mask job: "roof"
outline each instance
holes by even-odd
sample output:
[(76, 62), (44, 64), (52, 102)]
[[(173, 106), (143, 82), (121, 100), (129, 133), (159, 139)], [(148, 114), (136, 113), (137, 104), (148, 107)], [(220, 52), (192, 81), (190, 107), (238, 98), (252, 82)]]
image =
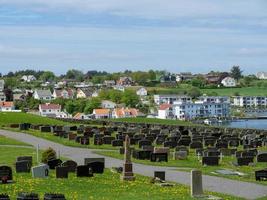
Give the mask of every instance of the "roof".
[(14, 103), (12, 102), (0, 102), (0, 107), (13, 107), (14, 105)]
[(91, 97), (94, 92), (92, 88), (80, 88), (79, 90), (84, 93), (86, 97)]
[(56, 88), (55, 93), (57, 97), (61, 97), (62, 96), (62, 92), (65, 91), (69, 92), (68, 93), (68, 96), (71, 97), (73, 96), (73, 90), (71, 89), (57, 89)]
[(83, 113), (78, 113), (72, 117), (75, 119), (81, 119), (81, 116), (82, 118)]
[(131, 116), (137, 116), (138, 114), (138, 110), (133, 108), (118, 108), (114, 109), (114, 111), (118, 117), (124, 117), (126, 114), (127, 113)]
[(165, 110), (171, 107), (171, 104), (170, 104), (164, 103), (166, 104), (161, 104), (159, 108), (159, 110)]
[(93, 113), (97, 115), (108, 115), (110, 113), (110, 109), (94, 109)]
[(45, 110), (49, 109), (53, 110), (57, 109), (58, 110), (59, 109), (60, 111), (61, 107), (59, 104), (52, 104), (48, 103), (46, 104), (41, 104), (39, 105), (42, 110)]
[(49, 90), (37, 90), (35, 91), (39, 97), (53, 96), (52, 95), (50, 90)]

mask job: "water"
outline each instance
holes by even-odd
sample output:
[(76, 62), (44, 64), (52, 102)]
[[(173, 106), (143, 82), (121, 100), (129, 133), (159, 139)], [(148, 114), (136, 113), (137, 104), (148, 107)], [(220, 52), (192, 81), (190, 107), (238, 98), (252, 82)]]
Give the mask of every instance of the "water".
[(223, 126), (235, 128), (242, 128), (259, 129), (263, 129), (267, 130), (267, 119), (251, 119), (247, 120), (240, 120), (229, 122), (225, 124), (223, 124)]

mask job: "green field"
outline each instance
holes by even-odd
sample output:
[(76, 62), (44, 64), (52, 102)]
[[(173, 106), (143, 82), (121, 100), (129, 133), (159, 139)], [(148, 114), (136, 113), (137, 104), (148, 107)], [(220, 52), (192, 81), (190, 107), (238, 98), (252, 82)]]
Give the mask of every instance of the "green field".
[[(77, 178), (74, 173), (69, 174), (69, 179), (56, 179), (54, 170), (50, 171), (49, 178), (47, 179), (33, 179), (30, 174), (24, 173), (18, 174), (13, 171), (14, 183), (5, 185), (0, 184), (0, 193), (6, 193), (10, 195), (11, 199), (15, 199), (18, 192), (31, 192), (38, 193), (42, 198), (45, 193), (62, 193), (70, 200), (78, 200), (97, 199), (102, 200), (107, 199), (122, 200), (127, 199), (131, 200), (142, 199), (164, 200), (166, 199), (170, 200), (179, 199), (194, 199), (189, 196), (189, 187), (177, 184), (173, 187), (162, 187), (150, 183), (150, 179), (142, 176), (136, 176), (136, 181), (132, 182), (122, 182), (120, 179), (120, 175), (116, 173), (112, 173), (111, 171), (106, 169), (104, 174), (95, 174), (95, 176), (91, 178)], [(36, 162), (36, 153), (33, 149), (9, 147), (0, 147), (1, 154), (0, 155), (1, 164), (12, 166), (14, 171), (14, 162), (17, 156), (33, 156), (35, 166)], [(211, 193), (206, 193), (222, 197), (225, 199), (231, 199), (236, 200), (241, 198), (230, 197), (226, 195)]]
[(26, 146), (30, 146), (29, 144), (25, 143), (12, 139), (5, 137), (0, 135), (0, 145), (11, 145)]
[(244, 88), (227, 88), (209, 89), (201, 89), (202, 93), (207, 95), (212, 93), (214, 92), (218, 94), (216, 95), (223, 96), (235, 96), (237, 94), (241, 96), (267, 96), (267, 88), (250, 87), (246, 87)]
[[(201, 160), (199, 161), (194, 151), (191, 150), (189, 155), (187, 159), (185, 160), (174, 160), (170, 155), (168, 162), (151, 162), (148, 160), (142, 160), (134, 159), (133, 157), (133, 162), (142, 164), (160, 166), (177, 167), (177, 170), (184, 171), (189, 171), (195, 168), (203, 170), (202, 171), (202, 172), (208, 175), (214, 176), (218, 176), (231, 179), (250, 182), (255, 182), (255, 183), (267, 185), (267, 181), (262, 181), (260, 182), (255, 180), (255, 172), (256, 170), (260, 170), (266, 168), (266, 163), (258, 163), (254, 166), (235, 166), (231, 163), (237, 160), (231, 156), (227, 156), (223, 157), (222, 161), (220, 161), (219, 166), (202, 166)], [(243, 176), (236, 176), (238, 175), (230, 176), (224, 175), (214, 174), (215, 170), (219, 170), (221, 169), (229, 169), (240, 172), (246, 174)], [(99, 151), (95, 152), (95, 153), (119, 159), (124, 159), (123, 155), (119, 154), (117, 150), (117, 152), (113, 151)], [(260, 149), (266, 152), (267, 148)]]

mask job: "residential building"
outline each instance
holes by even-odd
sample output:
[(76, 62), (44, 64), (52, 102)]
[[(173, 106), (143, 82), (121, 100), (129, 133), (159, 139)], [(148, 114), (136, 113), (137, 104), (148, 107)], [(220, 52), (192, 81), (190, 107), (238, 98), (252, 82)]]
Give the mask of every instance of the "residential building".
[(146, 88), (142, 87), (143, 88), (138, 89), (136, 92), (137, 95), (143, 97), (143, 96), (147, 96), (147, 92)]
[(174, 104), (172, 103), (176, 101), (189, 102), (187, 101), (191, 102), (192, 100), (192, 98), (188, 96), (184, 96), (178, 95), (169, 94), (165, 95), (163, 94), (161, 95), (154, 95), (154, 103), (158, 105), (165, 104), (163, 103)]
[(131, 77), (120, 77), (118, 81), (117, 80), (117, 85), (126, 86), (132, 86), (134, 83)]
[(242, 107), (267, 107), (267, 96), (235, 96), (234, 98), (233, 96), (233, 101), (234, 101), (233, 105), (235, 106)]
[(161, 119), (172, 119), (174, 115), (173, 114), (173, 109), (171, 104), (163, 103), (165, 104), (160, 105), (159, 109), (158, 110), (158, 118)]
[(16, 101), (25, 101), (26, 99), (26, 95), (21, 93), (15, 93), (17, 94), (13, 94), (13, 100)]
[(93, 83), (89, 82), (86, 83), (84, 82), (80, 83), (79, 83), (74, 86), (74, 87), (78, 89), (79, 88), (87, 88), (92, 87), (95, 85)]
[(234, 78), (230, 77), (225, 77), (221, 82), (221, 84), (225, 87), (236, 87), (236, 80)]
[(4, 90), (5, 82), (4, 80), (0, 80), (0, 92), (2, 92)]
[(110, 109), (94, 109), (93, 112), (94, 118), (97, 119), (106, 119), (111, 118), (112, 113)]
[(25, 82), (29, 82), (28, 83), (33, 81), (37, 81), (36, 80), (35, 76), (31, 75), (25, 75), (21, 77), (21, 80)]
[(92, 88), (78, 88), (77, 91), (76, 97), (79, 98), (91, 98), (94, 92), (94, 89)]
[(92, 115), (90, 113), (89, 115), (82, 113), (77, 113), (74, 117), (73, 115), (73, 119), (80, 120), (87, 120), (92, 119)]
[(15, 107), (13, 102), (0, 102), (0, 112), (10, 112), (15, 111)]
[(209, 84), (213, 84), (217, 85), (221, 84), (221, 82), (224, 78), (229, 76), (229, 73), (225, 72), (220, 73), (218, 72), (211, 72), (207, 74), (206, 73), (205, 77), (204, 77)]
[(189, 81), (193, 79), (194, 77), (194, 75), (190, 72), (186, 72), (184, 73), (180, 73), (176, 75), (176, 82)]
[(176, 76), (172, 74), (168, 73), (170, 74), (166, 74), (160, 77), (160, 82), (163, 83), (175, 83), (176, 81)]
[(114, 80), (105, 80), (103, 84), (108, 87), (112, 87), (117, 84), (116, 83)]
[(267, 72), (258, 72), (256, 75), (257, 78), (259, 79), (266, 80), (267, 78)]
[(123, 92), (125, 91), (125, 87), (121, 85), (117, 85), (113, 86), (113, 89), (116, 90)]
[(69, 116), (64, 112), (62, 112), (61, 107), (61, 105), (57, 104), (45, 103), (47, 104), (40, 104), (39, 107), (39, 112), (41, 116), (49, 117), (62, 118), (66, 118)]
[(198, 98), (198, 100), (206, 103), (230, 103), (230, 97), (226, 96), (202, 96)]
[(112, 113), (112, 118), (127, 118), (140, 116), (138, 115), (140, 114), (138, 110), (134, 108), (117, 108), (113, 110)]
[(33, 95), (34, 99), (47, 101), (51, 101), (53, 98), (52, 94), (50, 90), (35, 90), (34, 94)]
[(74, 97), (74, 91), (71, 89), (55, 89), (53, 93), (53, 97), (56, 99), (57, 98), (69, 99), (73, 99)]
[(116, 106), (116, 103), (113, 102), (108, 100), (102, 100), (101, 103), (101, 108), (109, 109), (113, 109), (116, 108), (117, 104)]

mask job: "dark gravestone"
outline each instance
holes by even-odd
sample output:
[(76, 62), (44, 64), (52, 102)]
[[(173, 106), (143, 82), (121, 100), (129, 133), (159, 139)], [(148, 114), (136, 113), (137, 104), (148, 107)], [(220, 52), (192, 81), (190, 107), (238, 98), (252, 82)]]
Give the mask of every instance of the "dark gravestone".
[(256, 181), (267, 180), (267, 169), (265, 169), (261, 170), (255, 171), (255, 175)]
[(18, 161), (15, 163), (16, 173), (29, 173), (31, 170), (32, 165), (31, 161), (23, 160), (22, 161)]
[(18, 124), (10, 124), (10, 128), (19, 128), (21, 126)]
[(32, 193), (19, 193), (17, 197), (17, 200), (39, 200), (39, 198), (38, 194)]
[(228, 148), (228, 142), (226, 141), (220, 141), (220, 140), (216, 142), (215, 147), (219, 149), (223, 148), (227, 149), (225, 148)]
[(91, 162), (86, 165), (90, 166), (88, 167), (91, 168), (93, 173), (100, 173), (100, 174), (104, 173), (104, 164), (105, 166), (104, 162), (94, 161), (96, 162)]
[(202, 157), (202, 165), (213, 166), (218, 166), (219, 164), (219, 157), (209, 157), (206, 156)]
[(260, 153), (262, 154), (258, 154), (257, 158), (257, 162), (267, 162), (267, 153)]
[(165, 181), (165, 171), (154, 171), (154, 178), (159, 178), (161, 180)]
[(19, 156), (21, 157), (17, 157), (17, 161), (29, 161), (31, 164), (32, 166), (32, 159), (33, 161), (32, 156)]
[(175, 148), (177, 146), (177, 142), (173, 141), (165, 141), (163, 144), (164, 148), (165, 147)]
[(89, 145), (90, 143), (90, 139), (86, 137), (81, 137), (80, 142), (81, 145)]
[(114, 139), (115, 141), (115, 137), (109, 136), (104, 136), (103, 139), (103, 144), (109, 144), (110, 145), (111, 144)]
[(8, 183), (8, 181), (12, 181), (13, 177), (12, 175), (12, 171), (11, 167), (5, 166), (0, 166), (0, 181), (2, 181), (2, 183)]
[(195, 151), (196, 155), (203, 156), (203, 153), (204, 149), (202, 148), (197, 148)]
[(52, 127), (50, 126), (41, 126), (40, 129), (41, 132), (52, 132)]
[(77, 136), (77, 134), (71, 133), (68, 134), (68, 139), (71, 140), (75, 140)]
[(146, 150), (134, 150), (133, 153), (133, 157), (137, 159), (144, 160), (150, 160), (151, 156), (151, 153), (153, 152)]
[(216, 140), (214, 139), (205, 139), (204, 141), (204, 145), (207, 146), (214, 146), (216, 142)]
[(94, 145), (103, 145), (103, 138), (101, 137), (95, 137), (94, 140)]
[(208, 157), (217, 157), (221, 154), (220, 153), (218, 150), (204, 150), (203, 152), (203, 156)]
[(153, 143), (149, 140), (141, 140), (138, 142), (139, 148), (142, 148), (142, 146), (151, 146), (152, 144)]
[(202, 142), (196, 141), (192, 142), (191, 142), (189, 146), (191, 149), (203, 148), (203, 146)]
[(69, 173), (68, 167), (61, 166), (57, 166), (56, 168), (55, 166), (56, 174), (56, 178), (68, 178), (68, 171)]
[(240, 143), (240, 140), (236, 139), (231, 139), (228, 141), (228, 145), (231, 147), (238, 147)]
[(181, 139), (179, 140), (177, 145), (182, 146), (189, 146), (191, 142), (191, 139)]
[(0, 194), (0, 200), (10, 200), (9, 196), (6, 194)]
[(156, 144), (158, 145), (162, 145), (164, 143), (165, 139), (164, 137), (157, 137), (155, 141)]
[(75, 172), (77, 167), (77, 163), (76, 162), (71, 160), (66, 160), (68, 161), (65, 161), (60, 165), (68, 168), (68, 172)]
[(250, 164), (248, 163), (253, 163), (254, 157), (237, 157), (237, 165), (240, 166), (247, 166)]
[(77, 166), (77, 168), (76, 173), (77, 177), (93, 177), (93, 175), (92, 171), (89, 167), (88, 165), (80, 165), (82, 166)]
[(19, 125), (19, 129), (22, 130), (29, 130), (29, 129), (31, 125), (27, 123), (23, 123)]
[(48, 163), (47, 163), (50, 169), (55, 169), (55, 167), (60, 166), (62, 163), (63, 162), (59, 159), (51, 159), (53, 160), (49, 160)]
[(151, 162), (168, 162), (168, 154), (166, 153), (152, 153), (151, 156), (151, 160), (150, 158)]
[(44, 196), (44, 200), (66, 200), (65, 196), (62, 194), (50, 194), (46, 193)]
[(65, 196), (62, 194), (50, 194), (46, 193), (44, 196), (44, 200), (66, 200)]
[(114, 147), (123, 146), (123, 140), (113, 140), (112, 143), (113, 148)]

